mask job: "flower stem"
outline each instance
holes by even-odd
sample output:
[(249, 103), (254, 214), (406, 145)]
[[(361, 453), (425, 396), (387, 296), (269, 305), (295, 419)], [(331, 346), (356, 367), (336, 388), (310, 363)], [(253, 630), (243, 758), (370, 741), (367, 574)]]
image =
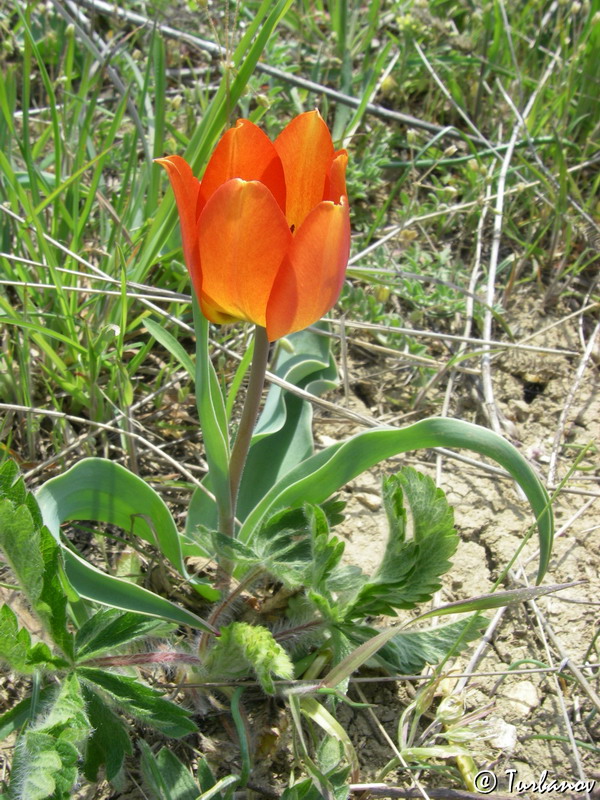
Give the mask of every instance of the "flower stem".
[(233, 527), (240, 484), (250, 445), (251, 440), (259, 410), (265, 379), (269, 350), (269, 341), (266, 333), (266, 329), (257, 325), (255, 331), (254, 351), (246, 397), (238, 430), (231, 454), (229, 472), (232, 520), (230, 531), (224, 532), (233, 537)]

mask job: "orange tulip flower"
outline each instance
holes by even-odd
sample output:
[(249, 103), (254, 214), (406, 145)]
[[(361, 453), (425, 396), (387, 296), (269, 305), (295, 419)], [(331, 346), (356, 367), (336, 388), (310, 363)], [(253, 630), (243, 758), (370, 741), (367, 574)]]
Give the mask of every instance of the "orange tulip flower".
[(189, 165), (179, 155), (156, 159), (168, 172), (179, 212), (184, 258), (204, 315), (217, 324), (241, 319), (265, 327), (270, 341), (304, 328), (318, 320), (334, 305), (342, 288), (350, 247), (350, 222), (345, 180), (347, 154), (345, 150), (334, 151), (330, 132), (318, 111), (310, 111), (295, 117), (273, 142), (251, 121), (242, 119), (222, 136), (207, 166), (201, 181), (195, 178)]

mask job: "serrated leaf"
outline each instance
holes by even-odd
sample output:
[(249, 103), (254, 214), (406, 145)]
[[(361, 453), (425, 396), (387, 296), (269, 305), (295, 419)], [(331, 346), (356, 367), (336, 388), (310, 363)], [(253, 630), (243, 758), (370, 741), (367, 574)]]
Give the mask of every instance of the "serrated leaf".
[(32, 606), (35, 606), (42, 592), (42, 578), (44, 566), (43, 559), (39, 549), (39, 538), (29, 509), (23, 505), (16, 506), (12, 499), (4, 498), (0, 500), (0, 546), (16, 578), (26, 594)]
[(67, 630), (67, 599), (60, 580), (60, 574), (63, 570), (62, 554), (53, 537), (45, 527), (40, 528), (40, 549), (44, 566), (42, 581), (42, 590), (36, 609), (56, 644), (69, 659), (73, 657), (73, 635)]
[[(31, 720), (33, 698), (30, 696), (25, 698), (14, 706), (8, 711), (0, 716), (0, 742)], [(48, 686), (41, 690), (37, 699), (38, 704), (43, 707), (56, 693), (56, 686)]]
[[(399, 632), (385, 644), (381, 648), (373, 658), (376, 663), (393, 673), (408, 674), (415, 674), (420, 672), (426, 664), (435, 666), (451, 651), (459, 653), (473, 640), (479, 638), (481, 630), (489, 623), (484, 616), (475, 616), (448, 624), (422, 630)], [(381, 631), (366, 626), (354, 626), (346, 630), (347, 636), (357, 644), (366, 641)]]
[(19, 630), (16, 615), (6, 604), (0, 608), (0, 660), (6, 663), (11, 669), (23, 673), (30, 673), (35, 667), (29, 662), (29, 655), (31, 648), (31, 641), (29, 633), (24, 629)]
[(103, 699), (88, 686), (84, 686), (83, 690), (88, 716), (93, 730), (86, 744), (83, 771), (86, 778), (91, 781), (97, 781), (99, 767), (104, 765), (107, 780), (112, 781), (120, 772), (126, 755), (132, 755), (132, 748), (129, 738), (122, 721), (107, 706)]
[(35, 730), (47, 732), (76, 744), (82, 742), (87, 736), (90, 730), (90, 724), (85, 711), (85, 704), (77, 675), (72, 673), (63, 678), (58, 692), (50, 707), (45, 707), (43, 718), (33, 726)]
[(9, 496), (10, 490), (17, 479), (19, 474), (19, 469), (16, 463), (12, 460), (8, 460), (0, 465), (0, 497), (5, 497)]
[(55, 800), (68, 800), (77, 777), (77, 765), (79, 757), (78, 746), (91, 731), (77, 677), (72, 674), (66, 676), (51, 701), (44, 706), (41, 713), (18, 739), (13, 760), (9, 797), (13, 800), (36, 800), (51, 797)]
[(330, 536), (328, 520), (322, 509), (315, 505), (307, 503), (304, 506), (304, 512), (307, 522), (311, 538), (312, 557), (305, 582), (308, 588), (321, 593), (325, 596), (329, 595), (328, 582), (331, 575), (341, 560), (345, 546), (343, 541), (334, 536)]
[[(373, 658), (392, 672), (412, 672), (420, 670), (426, 663), (437, 664), (463, 635), (465, 643), (477, 636), (480, 628), (487, 624), (483, 617), (478, 616), (427, 631), (410, 631), (415, 638), (405, 638), (405, 632), (393, 627), (378, 631), (367, 626), (347, 625), (341, 626), (347, 637), (357, 643), (362, 642), (351, 654), (335, 665), (325, 677), (322, 683), (322, 688), (334, 688), (344, 681), (359, 668)], [(382, 651), (390, 642), (400, 636), (398, 646)], [(385, 652), (386, 656), (379, 657), (381, 652)]]
[(19, 480), (8, 489), (10, 496), (0, 500), (0, 547), (34, 611), (55, 643), (68, 658), (72, 658), (72, 636), (66, 627), (66, 599), (60, 580), (62, 561), (58, 547), (44, 527), (40, 527), (41, 517), (33, 496), (25, 491), (23, 481)]
[[(396, 614), (395, 609), (410, 608), (429, 600), (441, 585), (440, 579), (451, 566), (450, 558), (454, 553), (458, 544), (458, 537), (454, 528), (453, 513), (443, 493), (428, 476), (423, 475), (407, 466), (397, 474), (387, 477), (383, 483), (383, 499), (389, 526), (388, 540), (380, 565), (373, 576), (366, 581), (346, 611), (346, 618)], [(408, 529), (405, 503), (410, 508), (411, 530)]]
[(293, 677), (293, 665), (287, 653), (275, 639), (269, 630), (261, 626), (255, 626), (242, 622), (234, 622), (221, 628), (220, 635), (208, 653), (206, 659), (206, 668), (209, 674), (237, 678), (242, 677), (251, 671), (255, 673), (264, 691), (269, 694), (273, 694), (275, 690), (273, 676), (289, 679)]
[(52, 796), (56, 788), (56, 782), (55, 777), (62, 767), (62, 760), (56, 749), (56, 740), (51, 735), (29, 731), (25, 735), (19, 738), (13, 758), (12, 767), (12, 775), (9, 790), (9, 797), (13, 800), (44, 800)]
[(90, 667), (79, 667), (78, 673), (92, 691), (99, 691), (109, 699), (111, 703), (121, 709), (127, 714), (173, 738), (180, 738), (197, 730), (196, 726), (190, 718), (191, 713), (165, 698), (157, 691), (133, 678)]
[(76, 635), (75, 643), (78, 660), (87, 659), (109, 650), (113, 651), (120, 646), (144, 637), (162, 635), (171, 630), (173, 626), (161, 620), (150, 618), (130, 612), (123, 613), (113, 609), (101, 609), (85, 622)]

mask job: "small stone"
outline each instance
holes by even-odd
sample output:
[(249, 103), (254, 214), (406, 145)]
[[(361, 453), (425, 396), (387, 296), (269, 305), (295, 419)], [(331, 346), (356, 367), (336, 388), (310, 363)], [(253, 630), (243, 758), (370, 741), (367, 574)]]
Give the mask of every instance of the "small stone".
[(531, 681), (525, 680), (506, 688), (502, 694), (507, 701), (511, 709), (521, 715), (527, 714), (539, 705), (540, 701), (538, 690)]
[(513, 751), (517, 742), (517, 727), (507, 722), (499, 717), (490, 717), (488, 721), (495, 732), (493, 736), (488, 739), (490, 745), (495, 748), (505, 751)]
[(528, 418), (531, 413), (531, 406), (524, 401), (515, 399), (511, 401), (510, 408), (510, 418), (518, 421), (522, 421)]
[(364, 506), (371, 511), (378, 511), (381, 506), (381, 498), (377, 495), (369, 493), (364, 493), (356, 493), (355, 496), (356, 500)]

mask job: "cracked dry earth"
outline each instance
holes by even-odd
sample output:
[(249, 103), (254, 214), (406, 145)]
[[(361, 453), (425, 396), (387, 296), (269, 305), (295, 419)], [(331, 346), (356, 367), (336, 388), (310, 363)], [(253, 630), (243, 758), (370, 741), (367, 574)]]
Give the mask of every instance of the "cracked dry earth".
[[(466, 712), (486, 711), (488, 721), (506, 734), (473, 751), (480, 769), (493, 759), (498, 792), (514, 790), (518, 779), (524, 784), (538, 784), (526, 796), (563, 797), (568, 790), (539, 787), (540, 779), (574, 782), (583, 778), (596, 782), (591, 796), (600, 797), (598, 654), (597, 640), (600, 604), (600, 545), (598, 511), (600, 504), (600, 465), (596, 446), (600, 441), (599, 344), (583, 364), (578, 319), (563, 321), (566, 314), (542, 314), (533, 300), (522, 305), (522, 318), (512, 327), (519, 339), (540, 347), (569, 350), (578, 355), (569, 356), (509, 350), (494, 358), (492, 369), (494, 395), (503, 432), (535, 466), (546, 485), (549, 473), (554, 470), (553, 487), (565, 481), (553, 502), (557, 533), (550, 567), (543, 584), (578, 583), (574, 586), (525, 605), (485, 613), (492, 623), (476, 663), (470, 663), (476, 643), (449, 664), (446, 671), (473, 672), (472, 677), (445, 681), (445, 688), (462, 688)], [(455, 521), (461, 540), (451, 568), (435, 601), (437, 605), (485, 593), (517, 550), (534, 519), (512, 480), (445, 456), (439, 462), (440, 485), (455, 511)], [(379, 500), (380, 474), (407, 463), (435, 478), (437, 457), (411, 453), (387, 464), (376, 473), (359, 477), (344, 493), (350, 515), (337, 531), (345, 535), (347, 557), (368, 573), (377, 567), (385, 544), (386, 527)], [(378, 724), (396, 741), (399, 712), (414, 692), (408, 681), (404, 686), (384, 684), (370, 690), (367, 698), (377, 706), (378, 723), (363, 713), (349, 715), (362, 762), (370, 780), (393, 755)], [(449, 414), (486, 424), (478, 389), (457, 386)], [(532, 535), (513, 568), (514, 587), (535, 583), (537, 540)], [(406, 770), (389, 774), (385, 782), (409, 785)], [(586, 445), (591, 445), (577, 466), (576, 460)], [(574, 791), (568, 796), (585, 797), (585, 793)], [(594, 332), (590, 324), (585, 344)], [(430, 785), (428, 776), (422, 775), (424, 786)], [(535, 335), (557, 321), (557, 326)]]

